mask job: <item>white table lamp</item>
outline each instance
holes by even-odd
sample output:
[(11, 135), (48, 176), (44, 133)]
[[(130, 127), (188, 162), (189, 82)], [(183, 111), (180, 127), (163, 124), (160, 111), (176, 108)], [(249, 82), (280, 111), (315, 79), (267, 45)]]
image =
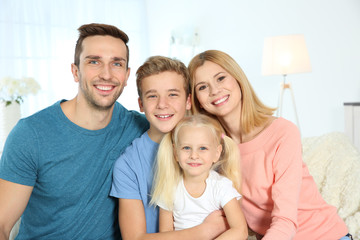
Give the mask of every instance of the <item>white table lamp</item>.
[(285, 90), (289, 89), (290, 93), (291, 93), (293, 106), (298, 127), (300, 128), (299, 120), (296, 109), (295, 100), (293, 90), (290, 83), (286, 83), (286, 78), (287, 74), (310, 72), (311, 68), (309, 56), (304, 37), (301, 33), (296, 35), (289, 35), (270, 37), (265, 38), (264, 44), (262, 68), (262, 74), (266, 76), (267, 75), (283, 75), (283, 82), (280, 87), (279, 103), (277, 114), (277, 116), (282, 116), (282, 111), (283, 97)]

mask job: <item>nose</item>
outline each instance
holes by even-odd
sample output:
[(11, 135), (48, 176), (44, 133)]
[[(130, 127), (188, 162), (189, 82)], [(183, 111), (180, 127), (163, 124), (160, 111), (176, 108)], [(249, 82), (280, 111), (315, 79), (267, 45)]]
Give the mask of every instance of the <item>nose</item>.
[(111, 79), (112, 74), (111, 70), (112, 71), (110, 66), (106, 65), (104, 65), (101, 70), (100, 74), (99, 75), (100, 78), (104, 80), (108, 80)]
[(190, 159), (194, 159), (193, 160), (198, 158), (198, 153), (197, 152), (193, 150), (194, 151), (191, 151), (190, 155)]
[(213, 84), (209, 85), (209, 94), (212, 96), (216, 95), (220, 90), (220, 89), (216, 84)]
[(163, 109), (167, 107), (168, 105), (168, 99), (165, 97), (160, 96), (158, 97), (157, 108), (159, 109)]

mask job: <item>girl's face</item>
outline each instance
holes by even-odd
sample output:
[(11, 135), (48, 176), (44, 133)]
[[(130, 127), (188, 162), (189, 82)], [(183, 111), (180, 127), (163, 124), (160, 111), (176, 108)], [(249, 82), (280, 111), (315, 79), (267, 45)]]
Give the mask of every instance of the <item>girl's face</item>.
[(176, 147), (177, 160), (184, 173), (184, 178), (194, 178), (204, 180), (208, 177), (209, 171), (214, 163), (218, 161), (222, 150), (222, 146), (216, 140), (213, 134), (208, 127), (200, 126), (182, 126), (178, 134), (178, 144)]
[(214, 115), (219, 117), (223, 117), (231, 113), (235, 113), (240, 117), (241, 105), (241, 92), (240, 87), (238, 83), (235, 78), (234, 78), (220, 66), (210, 61), (205, 61), (203, 65), (198, 68), (195, 72), (195, 90), (196, 96), (202, 108), (203, 108), (208, 112)]

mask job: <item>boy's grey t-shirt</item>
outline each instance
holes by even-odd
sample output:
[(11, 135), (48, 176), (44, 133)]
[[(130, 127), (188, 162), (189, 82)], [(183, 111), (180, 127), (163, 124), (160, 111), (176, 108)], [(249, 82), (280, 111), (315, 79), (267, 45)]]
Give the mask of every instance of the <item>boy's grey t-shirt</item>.
[(111, 186), (113, 165), (115, 161), (122, 152), (132, 141), (148, 129), (148, 123), (143, 115), (126, 109), (116, 101), (111, 122), (103, 129), (93, 131), (82, 128), (71, 122), (62, 111), (59, 102), (27, 118), (20, 120), (8, 137), (0, 163), (0, 178), (24, 185), (33, 186), (33, 190), (27, 206), (23, 214), (18, 239), (119, 239), (120, 235), (117, 218), (117, 203), (116, 199), (109, 197)]

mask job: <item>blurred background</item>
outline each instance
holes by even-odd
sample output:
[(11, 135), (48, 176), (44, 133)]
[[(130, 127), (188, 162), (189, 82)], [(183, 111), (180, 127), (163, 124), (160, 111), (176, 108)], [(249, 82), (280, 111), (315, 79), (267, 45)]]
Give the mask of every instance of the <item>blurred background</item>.
[[(187, 65), (190, 59), (199, 52), (210, 49), (218, 49), (231, 55), (243, 69), (260, 99), (268, 105), (274, 107), (278, 106), (280, 86), (284, 78), (280, 75), (262, 76), (262, 65), (265, 38), (279, 35), (302, 34), (305, 40), (311, 65), (311, 72), (289, 74), (286, 78), (292, 85), (301, 132), (303, 137), (315, 136), (334, 131), (344, 132), (344, 103), (353, 102), (360, 102), (360, 0), (224, 0), (220, 1), (208, 0), (104, 0), (100, 1), (90, 0), (0, 0), (0, 78), (7, 77), (19, 78), (32, 76), (41, 86), (41, 90), (34, 96), (27, 97), (21, 107), (21, 116), (25, 117), (48, 106), (61, 99), (72, 99), (78, 90), (71, 74), (70, 66), (73, 61), (74, 49), (78, 35), (77, 28), (82, 24), (95, 22), (115, 25), (127, 33), (129, 37), (131, 75), (128, 84), (118, 101), (129, 109), (138, 110), (135, 74), (138, 67), (151, 55), (162, 55), (179, 58)], [(282, 116), (296, 123), (291, 94), (284, 92)]]

